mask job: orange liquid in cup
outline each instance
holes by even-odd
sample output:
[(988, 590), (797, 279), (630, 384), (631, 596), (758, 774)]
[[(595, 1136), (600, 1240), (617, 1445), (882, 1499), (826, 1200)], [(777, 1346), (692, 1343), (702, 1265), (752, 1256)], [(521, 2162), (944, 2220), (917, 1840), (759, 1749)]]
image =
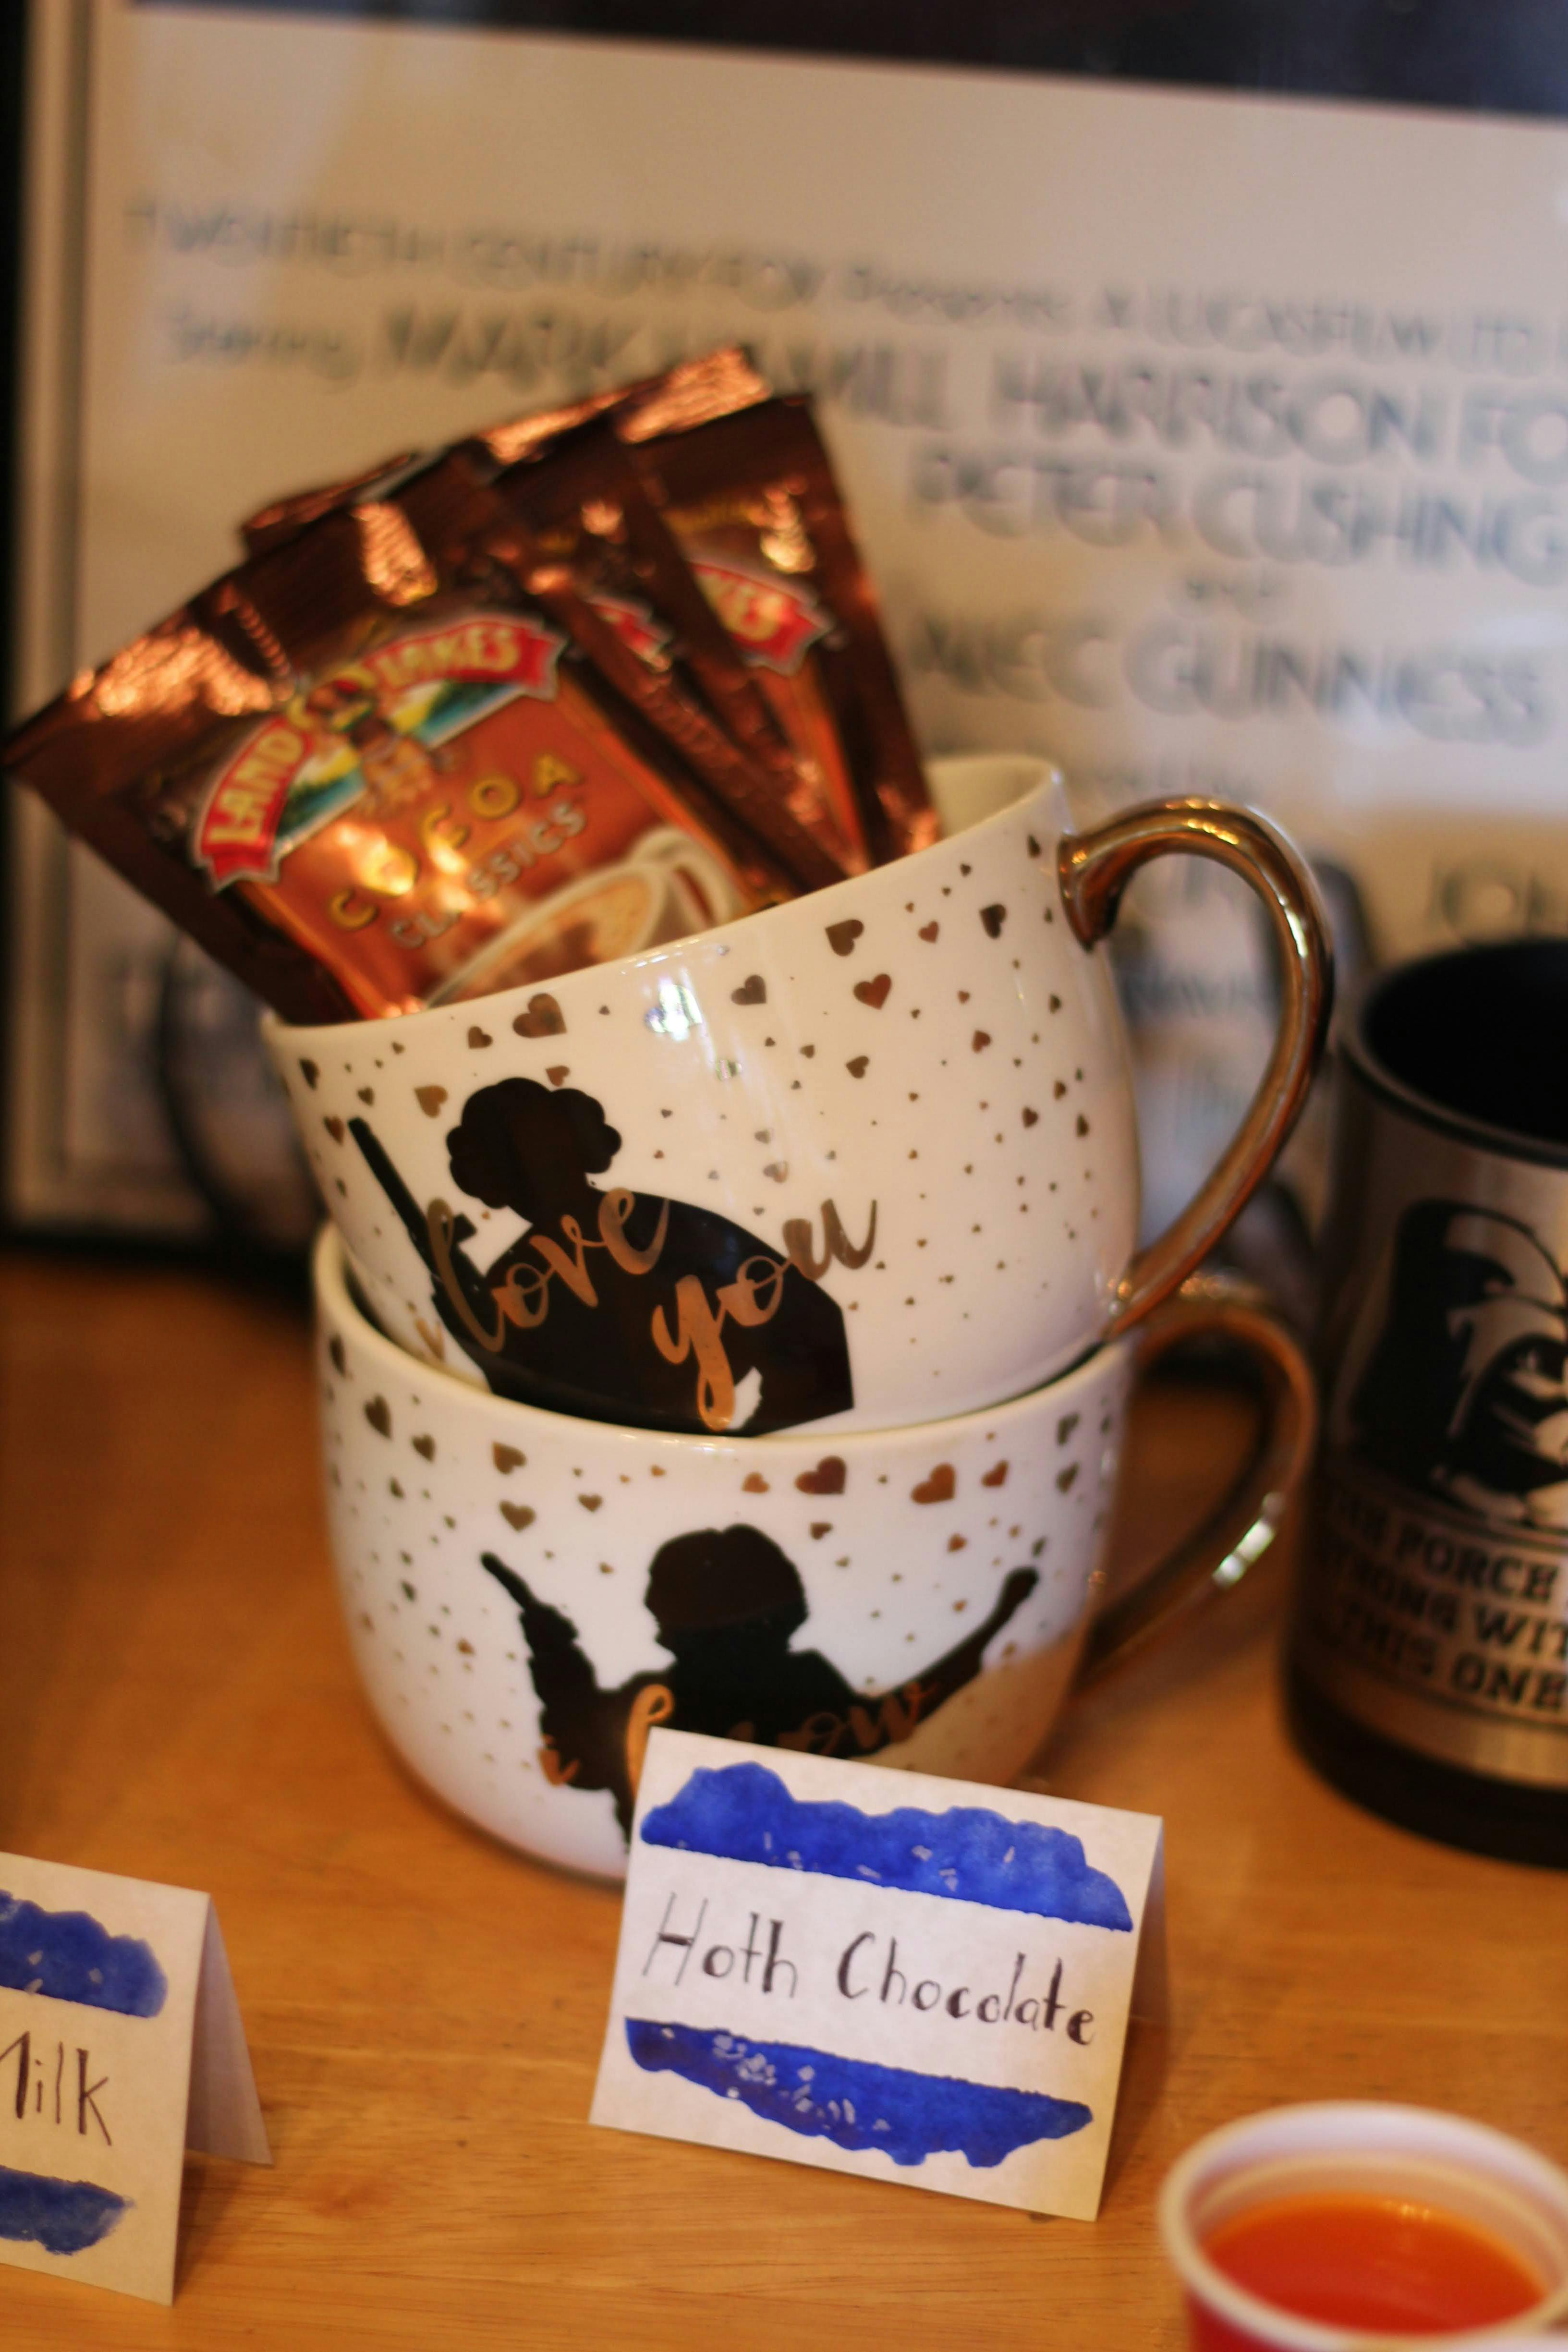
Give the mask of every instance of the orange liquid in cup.
[[(1300, 2194), (1235, 2213), (1203, 2242), (1205, 2254), (1233, 2283), (1279, 2309), (1344, 2329), (1416, 2336), (1486, 2326), (1517, 2315), (1542, 2299), (1546, 2284), (1510, 2247), (1477, 2224), (1425, 2203), (1387, 2195)], [(1211, 2322), (1205, 2335), (1200, 2312), (1199, 2345), (1227, 2346), (1247, 2340)]]

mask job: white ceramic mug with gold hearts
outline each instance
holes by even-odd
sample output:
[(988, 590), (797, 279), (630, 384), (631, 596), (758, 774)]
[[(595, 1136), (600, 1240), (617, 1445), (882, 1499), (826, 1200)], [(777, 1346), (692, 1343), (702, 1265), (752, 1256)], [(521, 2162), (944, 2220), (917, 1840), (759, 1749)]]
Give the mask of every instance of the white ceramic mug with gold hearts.
[[(1181, 1298), (1045, 1389), (985, 1412), (882, 1433), (704, 1438), (584, 1421), (510, 1402), (419, 1362), (381, 1336), (350, 1292), (342, 1240), (329, 1226), (317, 1247), (318, 1366), (329, 1521), (341, 1598), (360, 1676), (383, 1729), (418, 1778), (488, 1832), (542, 1857), (598, 1874), (620, 1874), (644, 1747), (657, 1724), (999, 1784), (1016, 1776), (1041, 1742), (1077, 1671), (1102, 1664), (1215, 1584), (1226, 1586), (1264, 1549), (1307, 1465), (1314, 1423), (1310, 1376), (1299, 1350), (1271, 1318), (1224, 1298)], [(1264, 1442), (1216, 1516), (1131, 1594), (1093, 1617), (1130, 1388), (1138, 1360), (1197, 1331), (1226, 1333), (1259, 1360), (1272, 1393)]]
[[(268, 1029), (269, 1042), (328, 1206), (350, 1244), (376, 1320), (406, 1350), (519, 1401), (654, 1427), (758, 1434), (805, 1423), (826, 1435), (976, 1410), (1037, 1385), (1166, 1297), (1213, 1244), (1268, 1166), (1301, 1103), (1321, 1048), (1330, 989), (1329, 953), (1310, 877), (1290, 847), (1258, 818), (1207, 802), (1155, 803), (1075, 835), (1057, 773), (1036, 760), (986, 758), (936, 764), (931, 781), (951, 833), (933, 847), (830, 888), (658, 949), (529, 987), (382, 1022)], [(1284, 978), (1280, 1034), (1250, 1116), (1195, 1202), (1158, 1242), (1138, 1252), (1139, 1164), (1131, 1077), (1102, 939), (1131, 872), (1172, 849), (1223, 859), (1254, 883), (1276, 923)]]

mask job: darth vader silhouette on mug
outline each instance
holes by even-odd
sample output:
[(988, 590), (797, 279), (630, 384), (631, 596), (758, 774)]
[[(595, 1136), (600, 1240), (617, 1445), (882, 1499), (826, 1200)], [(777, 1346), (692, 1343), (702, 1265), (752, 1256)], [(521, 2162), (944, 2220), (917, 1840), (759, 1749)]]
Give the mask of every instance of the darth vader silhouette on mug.
[(1429, 1199), (1406, 1209), (1396, 1230), (1382, 1322), (1349, 1399), (1344, 1433), (1353, 1452), (1391, 1476), (1489, 1520), (1568, 1528), (1568, 1283), (1539, 1235), (1517, 1217), (1455, 1200)]

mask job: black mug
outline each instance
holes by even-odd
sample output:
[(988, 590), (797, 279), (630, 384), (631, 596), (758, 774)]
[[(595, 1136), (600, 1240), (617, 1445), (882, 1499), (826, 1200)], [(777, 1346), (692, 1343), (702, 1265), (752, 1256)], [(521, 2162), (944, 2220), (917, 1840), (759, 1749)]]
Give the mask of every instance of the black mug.
[(1324, 1393), (1323, 1433), (1289, 1646), (1290, 1713), (1300, 1745), (1332, 1781), (1384, 1815), (1457, 1845), (1536, 1862), (1568, 1865), (1568, 940), (1511, 942), (1440, 955), (1389, 972), (1373, 988), (1339, 1043), (1337, 1117), (1317, 1356)]

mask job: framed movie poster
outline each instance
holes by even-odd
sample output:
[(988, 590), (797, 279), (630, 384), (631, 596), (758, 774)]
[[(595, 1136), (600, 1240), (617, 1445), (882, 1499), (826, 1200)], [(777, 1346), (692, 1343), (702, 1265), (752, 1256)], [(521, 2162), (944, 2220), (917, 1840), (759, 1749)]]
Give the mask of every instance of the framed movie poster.
[[(1085, 814), (1156, 793), (1239, 796), (1277, 815), (1322, 866), (1346, 937), (1382, 959), (1457, 939), (1568, 925), (1568, 838), (1561, 821), (1568, 692), (1568, 37), (1510, 0), (1475, 28), (1456, 6), (1278, 9), (1268, 43), (1246, 8), (1202, 4), (935, 10), (912, 41), (880, 6), (797, 12), (788, 55), (757, 7), (403, 7), (392, 10), (63, 1), (31, 11), (27, 63), (15, 701), (26, 709), (233, 560), (237, 518), (289, 488), (742, 336), (779, 388), (816, 392), (926, 748), (1033, 748), (1061, 761)], [(203, 1213), (171, 1149), (158, 1048), (170, 951), (166, 929), (18, 794), (13, 815), (7, 1202), (20, 1220), (189, 1230)], [(1187, 862), (1141, 885), (1124, 990), (1138, 1032), (1152, 1218), (1161, 1217), (1234, 1118), (1267, 1044), (1270, 970), (1237, 893)]]

